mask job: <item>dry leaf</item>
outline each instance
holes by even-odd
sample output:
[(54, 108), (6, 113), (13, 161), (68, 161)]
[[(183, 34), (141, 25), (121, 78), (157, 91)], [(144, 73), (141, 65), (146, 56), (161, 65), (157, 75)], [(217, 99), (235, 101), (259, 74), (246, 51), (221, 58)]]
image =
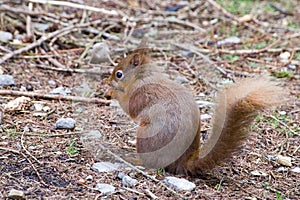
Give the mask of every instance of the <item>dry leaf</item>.
[(4, 106), (5, 110), (14, 111), (19, 110), (23, 110), (27, 104), (32, 100), (28, 97), (20, 96), (22, 97), (19, 97), (11, 101), (10, 101)]

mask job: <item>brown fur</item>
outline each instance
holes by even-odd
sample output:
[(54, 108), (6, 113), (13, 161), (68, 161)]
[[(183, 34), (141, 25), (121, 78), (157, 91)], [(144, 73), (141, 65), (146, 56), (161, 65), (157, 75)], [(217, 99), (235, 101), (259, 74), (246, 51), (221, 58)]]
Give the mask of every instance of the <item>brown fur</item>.
[[(278, 104), (282, 102), (280, 95), (282, 90), (272, 84), (265, 78), (245, 79), (225, 88), (223, 92), (219, 92), (216, 106), (212, 133), (204, 144), (200, 147), (200, 134), (201, 128), (200, 124), (199, 111), (190, 91), (183, 87), (171, 81), (162, 75), (160, 69), (151, 63), (150, 58), (146, 49), (141, 49), (135, 51), (121, 61), (119, 65), (115, 68), (111, 77), (112, 81), (116, 82), (112, 91), (112, 97), (117, 99), (124, 110), (127, 113), (134, 119), (140, 121), (140, 125), (137, 133), (137, 150), (141, 158), (146, 165), (150, 167), (166, 167), (166, 170), (175, 173), (196, 174), (200, 174), (214, 167), (218, 164), (230, 158), (231, 154), (240, 148), (242, 141), (247, 135), (247, 130), (259, 111)], [(117, 70), (122, 70), (125, 76), (122, 80), (117, 80), (115, 74)]]

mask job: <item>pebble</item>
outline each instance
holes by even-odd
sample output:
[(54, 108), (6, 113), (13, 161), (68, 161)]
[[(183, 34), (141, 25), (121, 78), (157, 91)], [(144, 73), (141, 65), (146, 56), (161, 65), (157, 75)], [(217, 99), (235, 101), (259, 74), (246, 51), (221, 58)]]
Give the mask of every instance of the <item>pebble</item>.
[(61, 118), (57, 120), (56, 123), (56, 129), (73, 129), (75, 126), (76, 121), (74, 119), (70, 118)]
[(172, 177), (165, 177), (164, 182), (167, 185), (175, 189), (176, 190), (181, 190), (190, 191), (194, 189), (195, 189), (196, 185), (193, 183), (187, 180), (182, 178)]
[(268, 174), (263, 172), (260, 172), (256, 170), (255, 170), (250, 173), (254, 176), (259, 176), (264, 177), (268, 176)]
[(233, 37), (229, 37), (223, 40), (217, 42), (218, 47), (219, 46), (229, 44), (233, 44), (240, 43), (241, 41), (241, 39), (235, 36), (231, 36)]
[(278, 172), (287, 172), (289, 170), (285, 167), (280, 167), (275, 171)]
[(101, 138), (102, 135), (100, 131), (98, 130), (92, 130), (88, 131), (89, 132), (83, 134), (81, 138), (84, 140), (96, 139)]
[(289, 59), (291, 54), (289, 53), (291, 52), (286, 52), (288, 51), (284, 52), (279, 55), (281, 63), (282, 62), (283, 63), (288, 62)]
[(48, 24), (42, 23), (33, 23), (33, 27), (38, 30), (41, 31), (46, 31), (48, 29), (50, 29), (48, 28), (52, 25), (49, 23)]
[(56, 86), (56, 82), (53, 80), (49, 80), (48, 83), (52, 86)]
[(290, 170), (295, 173), (300, 173), (300, 167), (296, 167)]
[(285, 111), (279, 111), (277, 112), (281, 115), (286, 115), (288, 113)]
[(285, 166), (291, 167), (292, 165), (292, 161), (291, 163), (292, 158), (287, 156), (278, 155), (277, 158), (277, 163)]
[(122, 168), (122, 164), (120, 163), (103, 162), (102, 162), (97, 162), (93, 164), (92, 169), (100, 173), (105, 172), (110, 172), (117, 171), (121, 166)]
[(93, 180), (93, 176), (92, 175), (88, 175), (86, 178), (86, 180), (90, 181)]
[(8, 198), (11, 199), (25, 199), (25, 195), (23, 191), (12, 189), (9, 191)]
[(100, 191), (103, 195), (107, 195), (113, 193), (115, 191), (115, 187), (111, 185), (108, 184), (98, 183), (94, 189)]
[(122, 172), (121, 171), (118, 175), (118, 178), (122, 179), (122, 182), (123, 186), (132, 187), (136, 186), (138, 182), (137, 180), (130, 177), (131, 176), (126, 175)]
[(190, 57), (194, 56), (194, 52), (187, 50), (183, 50), (182, 52), (181, 50), (181, 55), (185, 57)]
[(183, 76), (179, 75), (177, 75), (174, 80), (176, 83), (181, 84), (188, 83), (189, 82), (187, 78)]
[(15, 84), (15, 82), (13, 76), (9, 75), (0, 75), (0, 86), (10, 86)]
[(290, 70), (295, 71), (297, 69), (296, 65), (290, 64), (286, 67)]
[(196, 102), (199, 108), (209, 107), (214, 106), (214, 103), (208, 101), (198, 100)]
[(90, 50), (88, 57), (89, 55), (90, 59), (89, 62), (93, 64), (97, 64), (108, 61), (109, 59), (108, 60), (110, 53), (109, 46), (104, 42), (100, 42), (102, 43), (96, 43), (93, 47), (91, 51)]
[(43, 109), (43, 105), (38, 103), (35, 103), (34, 105), (34, 109), (37, 111), (42, 111)]
[(70, 92), (72, 91), (68, 88), (65, 88), (61, 86), (62, 87), (58, 87), (48, 93), (52, 94), (65, 95), (72, 93)]
[(201, 120), (205, 120), (213, 118), (212, 117), (212, 116), (208, 114), (201, 114), (200, 117)]
[(3, 42), (7, 42), (13, 39), (13, 36), (10, 32), (0, 31), (0, 41)]
[(113, 100), (110, 104), (109, 107), (114, 108), (120, 108), (120, 105), (118, 101)]

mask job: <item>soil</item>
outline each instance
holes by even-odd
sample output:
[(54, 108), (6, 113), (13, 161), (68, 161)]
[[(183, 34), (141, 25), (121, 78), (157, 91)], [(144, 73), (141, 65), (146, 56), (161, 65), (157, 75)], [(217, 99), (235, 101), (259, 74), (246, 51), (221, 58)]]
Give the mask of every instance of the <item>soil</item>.
[[(94, 163), (100, 161), (117, 162), (115, 158), (96, 145), (100, 143), (108, 150), (130, 162), (131, 157), (135, 160), (135, 134), (137, 126), (118, 106), (84, 101), (30, 97), (29, 101), (12, 110), (4, 109), (4, 105), (18, 96), (2, 95), (0, 99), (1, 110), (0, 147), (0, 198), (7, 199), (10, 189), (23, 190), (27, 199), (151, 199), (155, 196), (159, 199), (179, 199), (183, 197), (193, 199), (300, 199), (300, 174), (294, 170), (300, 167), (299, 139), (300, 87), (300, 14), (298, 1), (242, 1), (165, 1), (98, 1), (86, 0), (78, 1), (72, 3), (105, 9), (118, 13), (112, 15), (67, 6), (36, 3), (29, 1), (3, 1), (0, 6), (0, 30), (13, 34), (14, 40), (5, 43), (0, 41), (0, 61), (8, 54), (36, 42), (44, 35), (75, 25), (101, 20), (97, 25), (90, 24), (83, 27), (78, 27), (50, 38), (38, 45), (20, 53), (15, 53), (13, 57), (0, 63), (0, 73), (12, 75), (15, 81), (15, 85), (2, 87), (1, 91), (22, 91), (25, 95), (31, 92), (46, 94), (60, 86), (71, 90), (71, 96), (105, 99), (105, 93), (110, 87), (107, 80), (115, 64), (127, 53), (135, 49), (143, 38), (147, 38), (153, 61), (162, 66), (173, 80), (187, 80), (184, 84), (193, 91), (195, 99), (212, 102), (217, 88), (240, 77), (257, 76), (264, 74), (270, 75), (286, 92), (287, 102), (278, 109), (260, 114), (251, 128), (249, 137), (242, 148), (226, 163), (200, 177), (170, 174), (164, 171), (140, 167), (145, 173), (158, 179), (159, 184), (128, 166), (119, 170), (138, 180), (137, 186), (130, 188), (123, 185), (116, 172), (98, 173), (91, 168)], [(105, 42), (109, 47), (111, 60), (94, 64), (88, 63), (88, 58), (79, 59), (94, 43)], [(177, 195), (162, 185), (165, 176), (174, 176), (187, 179), (197, 185), (193, 191), (176, 191)], [(76, 120), (76, 127), (71, 130), (55, 129), (57, 119), (70, 117)], [(94, 189), (97, 183), (107, 183), (116, 187), (116, 191), (108, 196)], [(82, 141), (82, 134), (97, 129), (102, 137), (91, 141)], [(277, 163), (276, 156), (281, 155), (291, 158), (292, 167)], [(205, 119), (203, 123), (202, 131), (204, 139), (211, 130), (210, 119)], [(241, 41), (219, 45), (218, 42), (234, 36)], [(203, 107), (200, 113), (212, 115), (212, 108)], [(44, 30), (33, 28), (36, 23), (49, 26)], [(39, 103), (44, 108), (39, 111), (35, 108)], [(31, 36), (26, 28), (32, 27)], [(29, 12), (30, 3), (34, 8)], [(92, 180), (86, 178), (91, 175)]]

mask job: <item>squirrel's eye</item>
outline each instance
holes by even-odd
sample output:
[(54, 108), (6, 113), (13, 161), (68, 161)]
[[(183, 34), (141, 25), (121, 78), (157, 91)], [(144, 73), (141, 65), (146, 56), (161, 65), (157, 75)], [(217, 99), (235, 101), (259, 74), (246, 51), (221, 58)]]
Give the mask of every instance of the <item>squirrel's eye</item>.
[(118, 70), (118, 72), (117, 70), (115, 74), (117, 79), (121, 79), (123, 77), (123, 73), (122, 70)]

